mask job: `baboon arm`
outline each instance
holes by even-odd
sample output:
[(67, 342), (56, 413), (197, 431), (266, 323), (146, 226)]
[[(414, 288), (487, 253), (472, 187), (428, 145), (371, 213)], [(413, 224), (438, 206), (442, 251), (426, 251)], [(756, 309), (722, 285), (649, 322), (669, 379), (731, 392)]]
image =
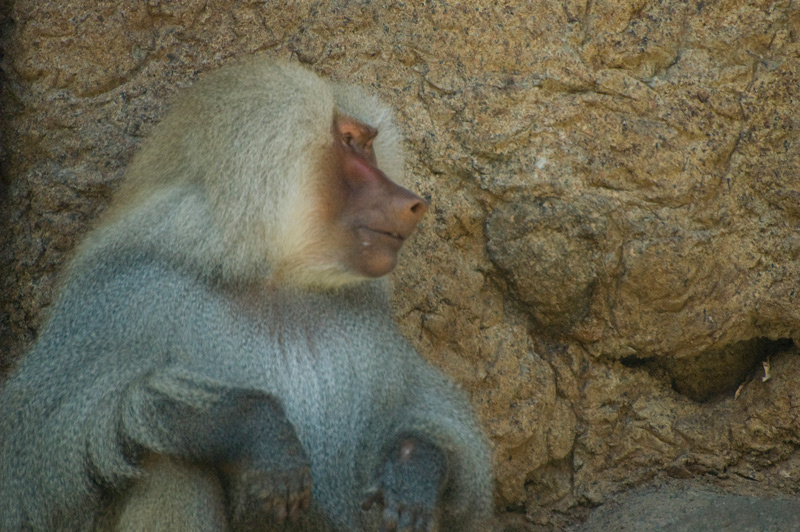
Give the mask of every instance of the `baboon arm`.
[(178, 368), (166, 368), (144, 376), (134, 381), (127, 389), (120, 405), (120, 441), (134, 463), (145, 453), (155, 453), (173, 456), (192, 461), (231, 464), (239, 460), (256, 461), (268, 459), (271, 447), (286, 439), (295, 442), (297, 438), (278, 401), (266, 392), (243, 387), (237, 387)]
[(446, 461), (446, 468), (439, 493), (437, 508), (442, 509), (440, 529), (448, 530), (479, 531), (492, 515), (492, 485), (491, 458), (487, 442), (470, 409), (468, 400), (462, 391), (437, 370), (426, 365), (418, 367), (414, 380), (416, 387), (407, 394), (408, 402), (398, 415), (391, 440), (402, 441), (404, 434), (416, 435), (439, 450)]
[(126, 391), (121, 411), (122, 445), (128, 448), (134, 462), (153, 452), (213, 466), (218, 472), (227, 496), (230, 518), (234, 529), (248, 529), (256, 523), (273, 523), (277, 525), (294, 518), (309, 506), (311, 494), (310, 466), (304, 449), (278, 401), (266, 392), (243, 387), (233, 386), (177, 368), (167, 368), (136, 380)]

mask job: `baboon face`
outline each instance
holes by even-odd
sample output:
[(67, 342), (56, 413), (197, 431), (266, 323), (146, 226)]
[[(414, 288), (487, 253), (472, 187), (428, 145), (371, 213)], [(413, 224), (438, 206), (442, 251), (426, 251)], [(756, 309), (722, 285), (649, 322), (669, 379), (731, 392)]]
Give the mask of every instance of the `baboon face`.
[(377, 277), (387, 274), (395, 267), (399, 250), (427, 210), (426, 201), (390, 180), (385, 173), (378, 168), (372, 146), (377, 130), (351, 117), (339, 115), (335, 117), (333, 126), (332, 181), (324, 192), (325, 203), (324, 214), (331, 228), (331, 244), (339, 249), (342, 263), (354, 273), (368, 277)]

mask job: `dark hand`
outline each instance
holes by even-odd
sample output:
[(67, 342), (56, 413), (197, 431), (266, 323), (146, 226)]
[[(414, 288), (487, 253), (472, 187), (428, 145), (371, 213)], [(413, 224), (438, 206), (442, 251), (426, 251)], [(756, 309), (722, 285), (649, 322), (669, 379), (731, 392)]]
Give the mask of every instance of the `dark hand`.
[(368, 493), (362, 504), (363, 510), (369, 510), (375, 504), (382, 508), (383, 531), (388, 532), (432, 532), (434, 525), (434, 515), (440, 487), (445, 476), (446, 458), (438, 448), (417, 438), (410, 437), (401, 439), (396, 447), (390, 452), (378, 477), (376, 484)]
[(231, 521), (234, 530), (263, 530), (268, 528), (270, 524), (282, 524), (288, 521), (294, 522), (310, 504), (312, 484), (309, 465), (304, 461), (296, 461), (296, 463), (268, 470), (248, 470), (236, 475), (232, 475), (228, 487)]
[(254, 443), (249, 450), (231, 464), (221, 468), (227, 490), (232, 529), (244, 531), (273, 529), (269, 525), (280, 525), (288, 521), (294, 522), (310, 506), (312, 482), (309, 460), (291, 425), (282, 415), (262, 417), (272, 421), (257, 434), (253, 434)]

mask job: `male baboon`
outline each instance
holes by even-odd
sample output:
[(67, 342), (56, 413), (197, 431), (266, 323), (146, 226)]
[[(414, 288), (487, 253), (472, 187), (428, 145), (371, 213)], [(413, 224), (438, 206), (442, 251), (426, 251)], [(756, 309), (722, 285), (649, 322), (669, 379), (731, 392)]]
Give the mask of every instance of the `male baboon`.
[(0, 531), (200, 530), (485, 530), (491, 513), (491, 478), (488, 448), (464, 397), (446, 377), (423, 361), (398, 333), (391, 319), (384, 276), (394, 267), (398, 251), (427, 208), (424, 201), (392, 181), (403, 177), (399, 134), (385, 106), (353, 87), (326, 82), (299, 66), (256, 58), (214, 72), (185, 92), (136, 157), (104, 221), (77, 250), (35, 348), (25, 357), (0, 394)]

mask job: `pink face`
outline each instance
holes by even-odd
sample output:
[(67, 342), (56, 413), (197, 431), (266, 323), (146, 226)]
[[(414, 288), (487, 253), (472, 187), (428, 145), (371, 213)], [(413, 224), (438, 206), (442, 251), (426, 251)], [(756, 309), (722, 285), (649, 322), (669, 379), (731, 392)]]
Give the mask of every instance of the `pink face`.
[(396, 266), (398, 253), (404, 241), (408, 237), (427, 210), (427, 203), (421, 198), (390, 180), (377, 166), (371, 143), (377, 134), (375, 129), (351, 117), (337, 116), (333, 125), (334, 144), (332, 161), (335, 169), (332, 186), (328, 185), (322, 193), (326, 200), (324, 210), (326, 221), (332, 229), (330, 244), (340, 250), (344, 264), (355, 273), (369, 277), (378, 277), (388, 273)]

